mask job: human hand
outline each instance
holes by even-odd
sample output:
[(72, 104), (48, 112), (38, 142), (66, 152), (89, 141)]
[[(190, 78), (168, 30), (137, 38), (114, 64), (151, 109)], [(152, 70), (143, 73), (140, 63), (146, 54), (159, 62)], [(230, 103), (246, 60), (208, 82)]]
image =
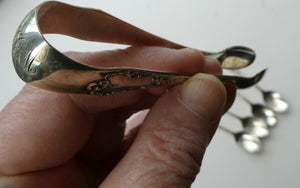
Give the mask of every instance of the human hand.
[[(102, 97), (49, 92), (27, 85), (3, 110), (0, 115), (0, 187), (18, 187), (22, 188), (33, 187), (53, 188), (68, 187), (123, 187), (190, 187), (200, 168), (204, 152), (214, 133), (222, 115), (234, 101), (235, 89), (231, 84), (225, 86), (214, 76), (203, 74), (197, 74), (183, 84), (169, 89), (163, 88), (155, 88), (142, 91), (137, 91)], [(96, 53), (68, 53), (69, 56), (80, 62), (92, 65), (103, 66), (124, 66), (192, 74), (197, 72), (214, 73), (221, 73), (221, 68), (217, 61), (205, 59), (199, 51), (188, 49), (175, 50), (161, 47), (133, 47), (125, 50)], [(126, 121), (132, 114), (144, 109), (151, 109), (145, 119), (134, 119), (130, 124), (141, 124), (133, 129), (124, 137)]]

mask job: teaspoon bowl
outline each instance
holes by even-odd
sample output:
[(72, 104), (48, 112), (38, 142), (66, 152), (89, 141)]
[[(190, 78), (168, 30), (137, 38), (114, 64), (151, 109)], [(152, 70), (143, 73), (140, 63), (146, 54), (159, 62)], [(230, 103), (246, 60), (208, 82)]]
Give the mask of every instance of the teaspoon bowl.
[(229, 48), (228, 48), (220, 52), (202, 52), (205, 54), (209, 57), (214, 57), (218, 59), (224, 69), (238, 69), (246, 67), (250, 65), (254, 62), (256, 56), (255, 51), (247, 47), (243, 46), (234, 46)]
[(242, 118), (233, 113), (229, 111), (229, 112), (226, 113), (233, 117), (241, 121), (242, 125), (244, 129), (244, 132), (248, 133), (252, 135), (254, 135), (260, 138), (263, 138), (269, 136), (270, 132), (268, 128), (268, 126), (265, 121), (264, 121), (260, 118), (255, 117), (253, 116)]
[(262, 145), (260, 138), (252, 134), (244, 132), (245, 131), (237, 132), (235, 133), (228, 129), (223, 126), (219, 126), (218, 128), (234, 136), (236, 143), (242, 147), (242, 149), (243, 149), (249, 153), (256, 153), (260, 151), (261, 151)]
[(252, 111), (253, 115), (259, 118), (260, 118), (266, 122), (269, 127), (275, 127), (278, 123), (278, 119), (277, 115), (273, 110), (266, 107), (260, 104), (253, 104), (252, 107)]
[(287, 101), (285, 101), (279, 93), (275, 91), (265, 91), (260, 88), (261, 87), (256, 86), (257, 89), (262, 92), (265, 103), (266, 106), (274, 111), (278, 113), (283, 113), (288, 111), (289, 107), (289, 105)]

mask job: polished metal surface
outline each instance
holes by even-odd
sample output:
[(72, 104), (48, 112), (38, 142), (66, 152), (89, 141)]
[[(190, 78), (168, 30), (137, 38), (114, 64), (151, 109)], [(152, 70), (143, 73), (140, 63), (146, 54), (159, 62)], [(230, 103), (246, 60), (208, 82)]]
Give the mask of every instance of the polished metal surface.
[(249, 153), (256, 153), (260, 151), (262, 146), (260, 138), (255, 135), (244, 131), (238, 132), (235, 133), (221, 125), (220, 124), (219, 129), (224, 131), (234, 136), (236, 143), (240, 145), (242, 148), (243, 149)]
[(250, 116), (251, 117), (246, 117), (242, 118), (238, 116), (237, 115), (230, 112), (228, 112), (226, 113), (233, 117), (241, 121), (243, 127), (245, 132), (256, 136), (260, 138), (263, 138), (269, 136), (270, 132), (268, 128), (268, 126), (265, 121), (264, 122), (261, 118)]
[(258, 86), (255, 87), (263, 94), (263, 96), (265, 103), (266, 106), (271, 109), (277, 113), (283, 113), (288, 111), (289, 107), (289, 105), (287, 101), (283, 99), (281, 95), (278, 92), (274, 91), (266, 91), (261, 88)]
[[(182, 74), (121, 67), (102, 68), (84, 65), (69, 58), (64, 55), (48, 43), (43, 34), (53, 33), (66, 35), (85, 40), (127, 44), (130, 45), (153, 45), (179, 49), (185, 47), (163, 39), (141, 30), (107, 14), (103, 12), (96, 10), (80, 8), (57, 2), (45, 2), (30, 12), (24, 19), (20, 25), (15, 35), (13, 43), (12, 54), (14, 65), (17, 73), (21, 79), (30, 84), (48, 90), (60, 92), (77, 93), (97, 95), (108, 95), (120, 92), (143, 89), (152, 87), (169, 86), (183, 82), (191, 76)], [(257, 83), (263, 75), (264, 70), (256, 75), (249, 78), (234, 76), (216, 75), (222, 82), (231, 82), (236, 84), (238, 88), (247, 88)], [(81, 18), (75, 20), (73, 18)]]
[(266, 124), (270, 127), (275, 127), (278, 123), (278, 118), (276, 113), (271, 109), (261, 104), (255, 104), (251, 103), (248, 99), (241, 95), (237, 95), (241, 98), (251, 106), (251, 109), (254, 116), (259, 118), (266, 122)]
[(235, 135), (236, 141), (237, 143), (241, 145), (241, 147), (245, 150), (250, 153), (256, 153), (260, 151), (261, 151), (261, 142), (259, 138), (257, 136), (242, 132)]
[(228, 48), (220, 52), (202, 52), (207, 56), (214, 57), (218, 59), (218, 61), (222, 63), (222, 67), (226, 69), (238, 69), (243, 68), (250, 65), (253, 61), (254, 62), (256, 55), (254, 51), (254, 50), (251, 49), (243, 46), (234, 46), (229, 48)]
[(273, 110), (266, 107), (260, 104), (252, 104), (252, 111), (253, 115), (262, 119), (266, 122), (269, 127), (273, 127), (277, 125), (278, 123), (278, 119), (277, 115)]
[[(278, 92), (269, 90), (264, 90), (264, 89), (257, 85), (256, 84), (255, 88), (262, 93), (264, 101), (266, 107), (271, 109), (272, 110), (277, 113), (284, 113), (288, 111), (289, 109), (289, 104)], [(244, 76), (243, 75), (240, 71), (237, 70), (233, 72), (240, 76)]]

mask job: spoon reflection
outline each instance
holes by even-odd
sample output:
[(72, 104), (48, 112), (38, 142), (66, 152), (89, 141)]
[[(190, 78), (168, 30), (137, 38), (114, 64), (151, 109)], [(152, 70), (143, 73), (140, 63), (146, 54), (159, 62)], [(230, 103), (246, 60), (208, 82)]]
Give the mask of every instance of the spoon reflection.
[(250, 65), (255, 59), (256, 55), (254, 51), (254, 50), (251, 49), (243, 46), (235, 46), (227, 48), (226, 49), (220, 52), (202, 52), (208, 57), (213, 57), (217, 59), (221, 64), (223, 68), (228, 69), (238, 69), (246, 67)]

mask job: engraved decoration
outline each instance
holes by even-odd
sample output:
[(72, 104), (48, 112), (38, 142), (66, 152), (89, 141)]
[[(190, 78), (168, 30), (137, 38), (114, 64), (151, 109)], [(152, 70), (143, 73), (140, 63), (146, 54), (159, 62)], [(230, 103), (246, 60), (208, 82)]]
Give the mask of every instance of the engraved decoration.
[(86, 88), (88, 93), (92, 95), (103, 95), (101, 96), (110, 95), (116, 93), (134, 90), (156, 87), (171, 85), (178, 83), (184, 79), (178, 79), (178, 76), (175, 80), (174, 78), (163, 74), (158, 73), (154, 73), (150, 71), (130, 70), (131, 69), (122, 70), (118, 69), (120, 70), (116, 70), (108, 72), (103, 72), (99, 73), (101, 79), (92, 82), (88, 84)]

